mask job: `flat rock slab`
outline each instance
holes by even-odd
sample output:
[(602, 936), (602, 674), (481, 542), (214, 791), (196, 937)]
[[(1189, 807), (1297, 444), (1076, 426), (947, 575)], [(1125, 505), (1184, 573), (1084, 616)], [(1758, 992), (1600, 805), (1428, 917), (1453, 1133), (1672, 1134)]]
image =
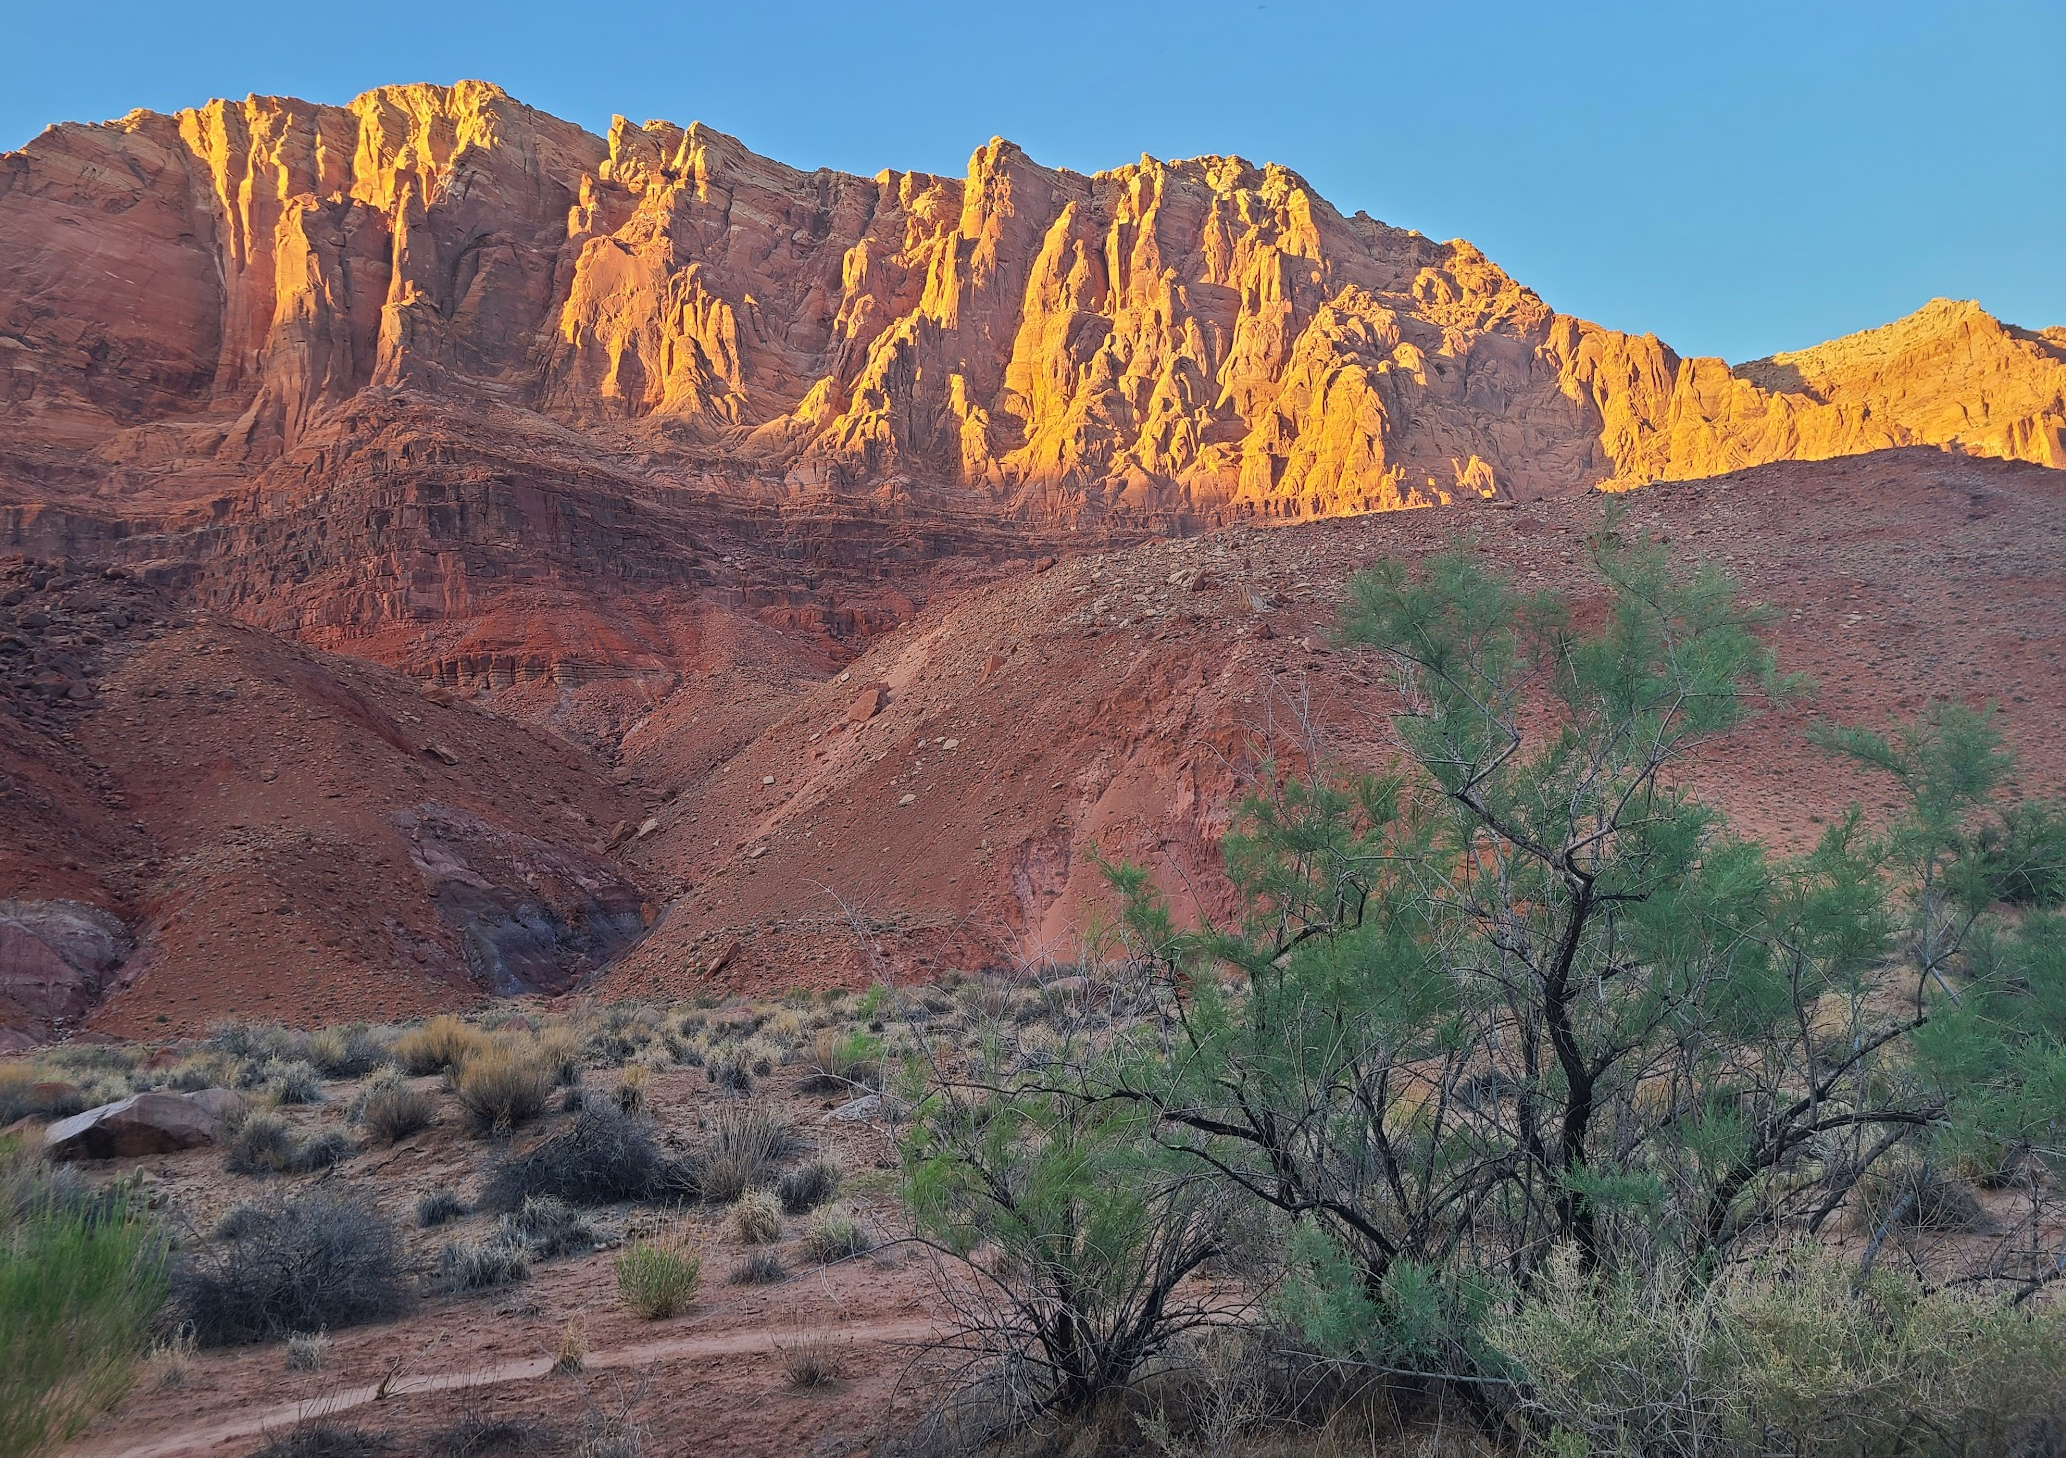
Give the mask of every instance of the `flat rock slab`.
[(167, 1153), (215, 1141), (217, 1117), (205, 1106), (177, 1093), (146, 1092), (52, 1123), (44, 1133), (44, 1149), (53, 1159), (99, 1159)]

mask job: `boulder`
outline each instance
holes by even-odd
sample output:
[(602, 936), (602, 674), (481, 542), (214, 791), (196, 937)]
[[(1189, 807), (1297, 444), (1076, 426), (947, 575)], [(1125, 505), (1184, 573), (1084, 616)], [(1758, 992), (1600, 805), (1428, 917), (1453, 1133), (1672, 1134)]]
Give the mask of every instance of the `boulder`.
[(858, 723), (871, 719), (881, 712), (888, 699), (888, 685), (875, 683), (865, 685), (849, 706), (848, 717), (851, 722)]
[(52, 1123), (44, 1132), (45, 1151), (54, 1159), (97, 1159), (167, 1153), (215, 1141), (215, 1121), (205, 1108), (176, 1093), (146, 1092)]
[(244, 1110), (247, 1102), (243, 1094), (229, 1088), (211, 1087), (184, 1094), (185, 1100), (207, 1116), (219, 1131)]

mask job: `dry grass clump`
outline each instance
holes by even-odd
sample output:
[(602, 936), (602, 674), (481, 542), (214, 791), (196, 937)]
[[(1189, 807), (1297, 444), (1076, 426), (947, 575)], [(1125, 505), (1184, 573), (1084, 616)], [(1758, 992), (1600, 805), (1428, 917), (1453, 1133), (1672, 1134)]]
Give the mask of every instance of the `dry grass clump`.
[(146, 1390), (172, 1390), (184, 1387), (190, 1375), (197, 1344), (192, 1327), (182, 1324), (170, 1333), (153, 1342), (145, 1352), (141, 1366), (141, 1386)]
[(882, 1040), (866, 1032), (828, 1027), (818, 1031), (813, 1040), (810, 1059), (815, 1071), (801, 1086), (812, 1092), (860, 1091), (873, 1085), (881, 1073)]
[(803, 1390), (822, 1388), (837, 1382), (843, 1374), (842, 1367), (843, 1349), (827, 1332), (816, 1332), (788, 1344), (774, 1343), (774, 1350), (790, 1385)]
[(527, 1153), (504, 1160), (490, 1176), (481, 1199), (489, 1209), (517, 1210), (529, 1196), (550, 1195), (574, 1204), (591, 1205), (627, 1200), (688, 1196), (695, 1189), (695, 1172), (662, 1154), (648, 1123), (624, 1117), (613, 1105), (597, 1104), (582, 1108), (569, 1125), (548, 1137)]
[(371, 1135), (383, 1143), (391, 1145), (431, 1126), (435, 1122), (436, 1100), (429, 1092), (409, 1085), (394, 1070), (388, 1070), (392, 1077), (377, 1076), (360, 1101), (357, 1117)]
[(789, 1123), (778, 1111), (762, 1103), (740, 1103), (719, 1108), (702, 1158), (701, 1189), (705, 1199), (729, 1204), (750, 1189), (766, 1186), (773, 1179), (777, 1162), (795, 1153), (799, 1143)]
[(837, 1192), (843, 1179), (843, 1170), (836, 1159), (822, 1154), (810, 1157), (782, 1175), (775, 1187), (783, 1212), (792, 1216), (802, 1216), (826, 1202)]
[(309, 1372), (320, 1370), (327, 1360), (331, 1343), (328, 1334), (322, 1331), (289, 1333), (286, 1344), (286, 1363), (289, 1370)]
[(554, 1373), (565, 1375), (581, 1373), (585, 1368), (587, 1351), (585, 1332), (579, 1316), (569, 1318), (562, 1328), (552, 1369)]
[(304, 1043), (303, 1056), (327, 1077), (345, 1079), (363, 1077), (388, 1059), (388, 1042), (382, 1035), (362, 1022), (341, 1027), (326, 1028), (309, 1034)]
[(405, 1072), (416, 1076), (457, 1071), (486, 1042), (486, 1035), (453, 1015), (439, 1015), (430, 1019), (421, 1027), (402, 1034), (391, 1046), (390, 1055)]
[(864, 1254), (874, 1248), (875, 1242), (858, 1220), (849, 1213), (828, 1208), (818, 1210), (807, 1223), (801, 1242), (803, 1252), (821, 1263), (828, 1263)]
[(339, 1425), (321, 1421), (304, 1421), (251, 1453), (250, 1458), (370, 1458), (389, 1452), (393, 1446), (381, 1431)]
[(765, 1189), (748, 1190), (733, 1206), (727, 1220), (734, 1237), (741, 1243), (749, 1245), (766, 1245), (778, 1242), (782, 1234), (782, 1204), (774, 1193)]
[(617, 1084), (614, 1094), (615, 1103), (621, 1112), (628, 1116), (640, 1116), (647, 1112), (648, 1096), (648, 1070), (645, 1066), (634, 1065), (625, 1069)]
[(548, 1070), (555, 1086), (573, 1086), (582, 1078), (582, 1040), (574, 1028), (562, 1023), (554, 1023), (539, 1029), (533, 1037), (532, 1045), (539, 1063)]
[(323, 1077), (314, 1065), (304, 1060), (275, 1060), (267, 1062), (260, 1071), (259, 1087), (263, 1095), (277, 1105), (309, 1105), (324, 1102)]
[(762, 1248), (749, 1253), (734, 1264), (727, 1277), (728, 1283), (736, 1285), (759, 1285), (776, 1284), (787, 1278), (788, 1270), (779, 1253), (771, 1249)]
[(644, 1320), (664, 1320), (686, 1310), (699, 1284), (701, 1259), (677, 1243), (655, 1244), (642, 1241), (634, 1243), (615, 1263), (619, 1292), (626, 1305)]
[(64, 1118), (90, 1107), (82, 1090), (48, 1077), (33, 1064), (24, 1062), (0, 1063), (0, 1127), (29, 1116), (50, 1119)]
[(426, 1192), (418, 1198), (415, 1207), (415, 1219), (419, 1228), (428, 1229), (440, 1226), (465, 1217), (471, 1213), (471, 1209), (454, 1191), (440, 1185)]
[(1965, 1181), (1948, 1177), (1919, 1161), (1874, 1167), (1858, 1181), (1853, 1199), (1853, 1221), (1861, 1231), (1874, 1232), (1886, 1227), (1899, 1231), (1936, 1234), (1974, 1233), (1989, 1228), (1986, 1212)]
[(454, 1093), (466, 1115), (470, 1131), (477, 1135), (504, 1133), (542, 1113), (553, 1088), (551, 1070), (537, 1061), (534, 1047), (511, 1038), (498, 1038), (477, 1049), (460, 1066), (453, 1080)]
[(440, 1276), (447, 1290), (460, 1293), (495, 1288), (528, 1280), (531, 1274), (529, 1256), (521, 1246), (497, 1239), (484, 1242), (457, 1240), (448, 1242), (441, 1253)]
[(500, 1224), (500, 1237), (503, 1243), (523, 1248), (534, 1258), (543, 1259), (571, 1252), (592, 1249), (596, 1242), (596, 1233), (590, 1222), (565, 1202), (552, 1196), (527, 1196), (518, 1210), (503, 1215)]

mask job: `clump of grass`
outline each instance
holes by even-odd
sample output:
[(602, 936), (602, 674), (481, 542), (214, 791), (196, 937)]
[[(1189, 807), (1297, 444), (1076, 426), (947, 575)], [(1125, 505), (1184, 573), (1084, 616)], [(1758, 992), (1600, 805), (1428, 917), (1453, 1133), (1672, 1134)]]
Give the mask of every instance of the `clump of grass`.
[(861, 1255), (874, 1248), (875, 1242), (858, 1220), (849, 1213), (821, 1207), (807, 1223), (801, 1242), (802, 1248), (807, 1255), (823, 1264)]
[(430, 1019), (421, 1027), (402, 1034), (390, 1047), (390, 1055), (405, 1072), (416, 1076), (457, 1071), (485, 1042), (485, 1035), (455, 1016), (440, 1015)]
[(83, 1091), (58, 1080), (46, 1079), (32, 1063), (0, 1063), (0, 1127), (30, 1116), (47, 1119), (59, 1119), (82, 1111), (90, 1106)]
[(357, 1117), (372, 1136), (383, 1143), (391, 1145), (430, 1126), (435, 1120), (436, 1102), (432, 1094), (407, 1084), (397, 1071), (390, 1069), (373, 1081), (359, 1101)]
[(585, 1370), (587, 1349), (584, 1329), (578, 1316), (570, 1317), (561, 1330), (552, 1371), (564, 1375), (577, 1374)]
[(383, 1432), (317, 1421), (304, 1421), (253, 1452), (250, 1458), (372, 1458), (389, 1450), (390, 1444)]
[(676, 1244), (658, 1245), (641, 1241), (632, 1245), (615, 1263), (619, 1292), (626, 1305), (644, 1320), (663, 1320), (686, 1310), (699, 1284), (701, 1259)]
[(570, 1087), (580, 1082), (582, 1075), (582, 1049), (580, 1037), (573, 1028), (563, 1024), (554, 1024), (539, 1031), (532, 1041), (538, 1062), (548, 1070), (555, 1086)]
[(775, 1250), (762, 1248), (749, 1253), (734, 1264), (727, 1277), (728, 1283), (736, 1285), (756, 1285), (775, 1284), (785, 1280), (789, 1272), (780, 1255)]
[(642, 1116), (647, 1111), (648, 1093), (648, 1069), (640, 1065), (632, 1065), (624, 1070), (616, 1086), (614, 1098), (619, 1110), (627, 1116)]
[(779, 1241), (782, 1233), (782, 1204), (771, 1190), (755, 1189), (746, 1192), (732, 1207), (728, 1220), (732, 1233), (740, 1243), (750, 1245), (768, 1245)]
[(183, 1057), (166, 1071), (166, 1087), (175, 1091), (190, 1092), (213, 1087), (234, 1088), (241, 1082), (238, 1064), (219, 1050), (204, 1047)]
[(522, 1247), (534, 1258), (545, 1259), (570, 1252), (592, 1249), (596, 1240), (595, 1231), (587, 1219), (562, 1200), (551, 1196), (527, 1196), (518, 1210), (504, 1215), (499, 1226), (503, 1243)]
[(842, 1348), (826, 1333), (818, 1331), (789, 1344), (775, 1343), (775, 1351), (790, 1385), (805, 1390), (821, 1388), (837, 1382), (842, 1375)]
[(465, 1217), (471, 1213), (471, 1209), (456, 1193), (441, 1185), (425, 1192), (417, 1201), (415, 1207), (415, 1219), (419, 1228), (434, 1228)]
[(290, 1333), (286, 1343), (286, 1360), (289, 1370), (309, 1372), (320, 1370), (327, 1360), (331, 1343), (326, 1331)]
[(726, 1204), (737, 1199), (748, 1190), (770, 1184), (778, 1161), (794, 1153), (799, 1144), (789, 1122), (772, 1107), (757, 1103), (739, 1103), (719, 1108), (701, 1165), (701, 1187), (704, 1198)]
[(470, 1131), (478, 1135), (504, 1133), (537, 1116), (544, 1109), (552, 1088), (550, 1071), (532, 1060), (526, 1047), (508, 1039), (496, 1039), (473, 1054), (460, 1067), (453, 1080), (454, 1091), (467, 1118)]
[(51, 1180), (41, 1157), (24, 1153), (14, 1140), (0, 1140), (0, 1323), (0, 1454), (32, 1454), (54, 1448), (75, 1435), (126, 1392), (145, 1346), (147, 1323), (160, 1304), (166, 1287), (166, 1245), (159, 1231), (121, 1189), (99, 1199), (80, 1200)]
[(276, 1060), (264, 1064), (261, 1074), (260, 1088), (264, 1095), (279, 1105), (305, 1105), (321, 1103), (325, 1098), (322, 1076), (314, 1065), (304, 1060)]
[(196, 1252), (174, 1276), (176, 1308), (204, 1346), (278, 1338), (294, 1331), (332, 1330), (398, 1315), (410, 1304), (397, 1232), (371, 1208), (350, 1195), (321, 1190), (297, 1200), (249, 1207), (227, 1223), (234, 1232), (222, 1244)]
[(361, 1077), (379, 1067), (388, 1058), (388, 1044), (382, 1037), (364, 1023), (354, 1023), (338, 1028), (328, 1028), (309, 1034), (305, 1042), (304, 1057), (327, 1077), (343, 1079)]
[(444, 1245), (440, 1260), (440, 1276), (447, 1289), (461, 1293), (499, 1287), (528, 1280), (531, 1274), (529, 1256), (522, 1247), (498, 1239), (485, 1242), (454, 1240)]
[(489, 1177), (482, 1200), (491, 1210), (516, 1210), (531, 1195), (549, 1195), (576, 1204), (588, 1205), (690, 1194), (696, 1186), (694, 1172), (662, 1154), (647, 1123), (627, 1118), (612, 1105), (598, 1104), (584, 1108), (567, 1127), (546, 1138), (528, 1153), (504, 1160)]
[(172, 1332), (152, 1343), (143, 1356), (144, 1387), (148, 1390), (172, 1390), (184, 1387), (190, 1375), (197, 1342), (191, 1327), (183, 1324)]
[(837, 1191), (843, 1179), (843, 1171), (838, 1161), (826, 1155), (816, 1155), (805, 1160), (781, 1176), (776, 1188), (783, 1212), (792, 1216), (805, 1215), (830, 1199)]
[(296, 1173), (306, 1173), (329, 1168), (357, 1154), (357, 1146), (342, 1130), (326, 1127), (307, 1139), (297, 1143), (292, 1154), (289, 1167)]
[(813, 1041), (811, 1060), (816, 1071), (803, 1084), (804, 1089), (811, 1092), (858, 1091), (871, 1085), (880, 1077), (883, 1044), (881, 1039), (859, 1030), (847, 1031), (826, 1027), (818, 1032)]
[(522, 1417), (490, 1417), (469, 1406), (464, 1409), (456, 1421), (423, 1436), (421, 1452), (428, 1458), (489, 1458), (493, 1455), (520, 1455), (553, 1451), (556, 1447), (552, 1428)]
[(297, 1145), (292, 1129), (277, 1114), (257, 1109), (246, 1115), (237, 1125), (226, 1145), (226, 1168), (233, 1173), (251, 1175), (285, 1172), (292, 1167)]
[(1891, 1163), (1872, 1169), (1858, 1181), (1854, 1198), (1854, 1223), (1863, 1231), (1876, 1231), (1885, 1226), (1897, 1230), (1936, 1234), (1971, 1233), (1988, 1228), (1986, 1212), (1965, 1181), (1947, 1177), (1922, 1162)]

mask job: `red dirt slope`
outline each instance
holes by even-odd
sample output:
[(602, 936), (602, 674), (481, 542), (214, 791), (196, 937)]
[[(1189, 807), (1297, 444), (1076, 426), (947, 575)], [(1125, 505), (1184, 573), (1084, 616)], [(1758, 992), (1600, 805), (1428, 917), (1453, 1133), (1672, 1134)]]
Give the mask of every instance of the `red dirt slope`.
[[(611, 992), (678, 991), (702, 982), (767, 987), (1073, 953), (1107, 900), (1084, 856), (1090, 846), (1147, 859), (1183, 902), (1222, 904), (1217, 843), (1238, 769), (1294, 700), (1309, 699), (1334, 752), (1365, 761), (1389, 755), (1382, 667), (1370, 654), (1330, 652), (1322, 642), (1347, 574), (1385, 552), (1425, 553), (1462, 534), (1529, 583), (1587, 589), (1586, 545), (1608, 504), (1593, 496), (1224, 533), (1085, 556), (930, 609), (770, 720), (763, 708), (737, 723), (720, 704), (651, 716), (625, 738), (626, 763), (667, 802), (632, 853), (653, 877), (686, 887), (654, 934), (602, 978)], [(1998, 699), (2030, 793), (2063, 785), (2066, 633), (2066, 478), (2037, 467), (1910, 450), (1821, 463), (1770, 466), (1624, 496), (1629, 529), (1662, 534), (1679, 553), (1721, 562), (1775, 610), (1780, 662), (1820, 681), (1817, 704), (1764, 718), (1699, 762), (1694, 776), (1747, 827), (1797, 845), (1854, 795), (1877, 805), (1882, 790), (1809, 749), (1802, 734), (1812, 714), (1877, 723), (1935, 697)]]

